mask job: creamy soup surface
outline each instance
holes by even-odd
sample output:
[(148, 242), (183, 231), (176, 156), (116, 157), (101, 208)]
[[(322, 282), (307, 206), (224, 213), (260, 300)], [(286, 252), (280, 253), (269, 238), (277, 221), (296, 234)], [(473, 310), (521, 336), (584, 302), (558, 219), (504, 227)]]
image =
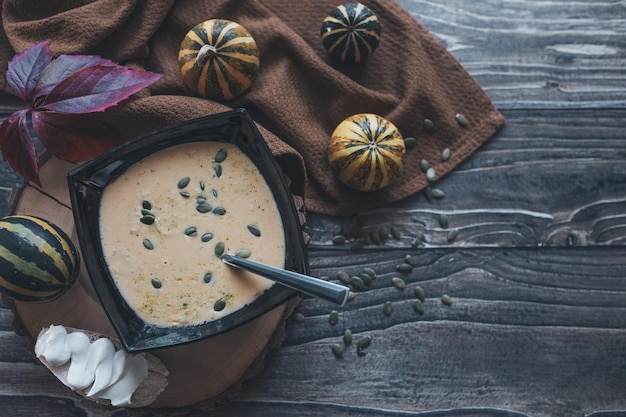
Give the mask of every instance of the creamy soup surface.
[(222, 263), (218, 255), (223, 244), (225, 253), (237, 253), (257, 261), (282, 268), (285, 260), (285, 243), (282, 221), (270, 188), (253, 162), (235, 145), (216, 142), (193, 142), (164, 149), (134, 164), (121, 176), (105, 188), (100, 206), (100, 229), (104, 256), (116, 284), (125, 300), (145, 322), (160, 326), (192, 325), (214, 320), (237, 310), (248, 304), (273, 285), (272, 281)]

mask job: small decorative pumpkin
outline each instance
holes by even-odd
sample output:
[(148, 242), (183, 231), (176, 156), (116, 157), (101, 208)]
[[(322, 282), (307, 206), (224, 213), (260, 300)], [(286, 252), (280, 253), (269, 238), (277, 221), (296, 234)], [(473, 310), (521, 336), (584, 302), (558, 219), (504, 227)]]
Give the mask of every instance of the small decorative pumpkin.
[(183, 79), (188, 88), (203, 97), (219, 100), (230, 100), (238, 96), (250, 88), (259, 71), (259, 55), (256, 43), (248, 31), (238, 23), (222, 19), (211, 19), (198, 24), (187, 33), (180, 45), (178, 60)]
[(44, 302), (53, 300), (62, 295), (74, 282), (80, 268), (79, 257), (74, 245), (66, 234), (57, 226), (46, 220), (34, 216), (18, 215), (12, 215), (0, 219), (0, 291), (9, 296), (18, 300), (30, 302)]
[(321, 29), (321, 36), (323, 45), (333, 57), (343, 62), (358, 63), (372, 54), (379, 44), (381, 31), (381, 27), (378, 19), (371, 9), (360, 3), (348, 3), (336, 7), (324, 20)]
[(399, 131), (391, 122), (380, 116), (368, 113), (364, 113), (351, 116), (342, 121), (332, 133), (328, 149), (328, 159), (331, 167), (340, 181), (350, 187), (360, 191), (373, 191), (381, 189), (390, 184), (397, 176), (403, 167), (406, 150), (403, 138)]

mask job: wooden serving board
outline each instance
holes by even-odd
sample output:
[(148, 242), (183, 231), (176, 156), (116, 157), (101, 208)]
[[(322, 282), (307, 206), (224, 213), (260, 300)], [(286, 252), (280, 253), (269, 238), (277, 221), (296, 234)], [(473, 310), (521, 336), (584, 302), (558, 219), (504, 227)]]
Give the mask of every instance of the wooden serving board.
[[(283, 339), (285, 321), (298, 303), (297, 298), (244, 325), (218, 336), (193, 343), (152, 352), (160, 358), (169, 370), (168, 387), (149, 408), (212, 407), (216, 402), (236, 394), (242, 382), (254, 376), (262, 369), (263, 359), (269, 350), (279, 346)], [(99, 301), (82, 261), (81, 270), (74, 285), (63, 296), (51, 302), (38, 304), (7, 300), (7, 305), (11, 305), (15, 316), (14, 321), (16, 332), (27, 337), (31, 350), (38, 335), (42, 328), (55, 324), (93, 331), (116, 339), (114, 330)], [(41, 188), (30, 183), (13, 194), (12, 213), (38, 216), (53, 222), (65, 231), (79, 249), (67, 185), (66, 175), (75, 165), (50, 157), (40, 168)]]

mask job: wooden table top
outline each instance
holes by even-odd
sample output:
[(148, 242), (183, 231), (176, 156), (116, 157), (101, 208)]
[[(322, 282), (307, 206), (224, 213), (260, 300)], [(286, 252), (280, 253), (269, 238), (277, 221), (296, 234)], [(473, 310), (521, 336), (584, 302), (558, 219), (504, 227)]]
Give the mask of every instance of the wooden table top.
[[(339, 271), (358, 276), (367, 266), (378, 274), (372, 285), (338, 310), (338, 324), (329, 325), (329, 315), (336, 307), (320, 300), (304, 299), (297, 311), (300, 320), (289, 320), (283, 345), (268, 356), (263, 372), (242, 386), (241, 394), (212, 412), (193, 411), (190, 416), (447, 416), (478, 417), (626, 416), (626, 47), (626, 3), (617, 0), (547, 1), (399, 0), (402, 5), (435, 34), (484, 89), (507, 120), (505, 128), (450, 174), (435, 184), (446, 196), (429, 200), (422, 193), (390, 206), (362, 213), (356, 218), (335, 218), (309, 213), (306, 230), (310, 235), (309, 255), (313, 275), (335, 280)], [(73, 394), (31, 356), (23, 339), (12, 331), (12, 311), (0, 305), (0, 416), (126, 416), (125, 410), (110, 411)], [(378, 234), (384, 226), (400, 233), (359, 250), (330, 241), (339, 226), (359, 225), (360, 230)], [(21, 186), (21, 180), (4, 164), (0, 168), (0, 215), (9, 214), (8, 197), (13, 188)], [(344, 330), (351, 329), (355, 340), (370, 335), (372, 345), (360, 357), (353, 341), (340, 360), (331, 353), (332, 344), (341, 344)], [(423, 315), (413, 309), (417, 285), (426, 292)], [(409, 254), (415, 267), (409, 272), (398, 272), (396, 268)], [(392, 277), (401, 277), (408, 286), (402, 291), (393, 286)], [(394, 311), (386, 316), (382, 309), (389, 300)], [(441, 226), (441, 215), (447, 216), (448, 227)], [(451, 298), (450, 306), (441, 301), (444, 294)]]

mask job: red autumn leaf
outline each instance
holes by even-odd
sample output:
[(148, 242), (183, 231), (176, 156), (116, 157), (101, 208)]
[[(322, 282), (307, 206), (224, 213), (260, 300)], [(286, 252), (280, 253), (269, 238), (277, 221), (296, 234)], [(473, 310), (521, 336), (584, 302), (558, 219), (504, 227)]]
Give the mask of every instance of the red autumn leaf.
[(34, 140), (27, 125), (26, 117), (29, 110), (21, 110), (5, 118), (0, 126), (0, 148), (4, 160), (8, 162), (12, 169), (26, 179), (34, 182), (40, 186), (37, 161), (38, 161)]
[(134, 70), (119, 66), (114, 67), (97, 64), (78, 70), (63, 80), (53, 88), (38, 107), (44, 109), (64, 113), (77, 114), (103, 111), (125, 99), (160, 78), (160, 75), (145, 71)]
[(32, 118), (33, 128), (43, 144), (50, 153), (60, 159), (70, 162), (77, 162), (84, 161), (99, 155), (122, 143), (122, 141), (109, 126), (85, 115), (72, 115), (50, 112), (34, 112)]
[(32, 93), (35, 89), (42, 73), (47, 66), (51, 63), (52, 58), (50, 53), (49, 42), (45, 41), (32, 47), (17, 55), (8, 63), (8, 70), (6, 76), (8, 84), (20, 98), (29, 104), (32, 98)]

